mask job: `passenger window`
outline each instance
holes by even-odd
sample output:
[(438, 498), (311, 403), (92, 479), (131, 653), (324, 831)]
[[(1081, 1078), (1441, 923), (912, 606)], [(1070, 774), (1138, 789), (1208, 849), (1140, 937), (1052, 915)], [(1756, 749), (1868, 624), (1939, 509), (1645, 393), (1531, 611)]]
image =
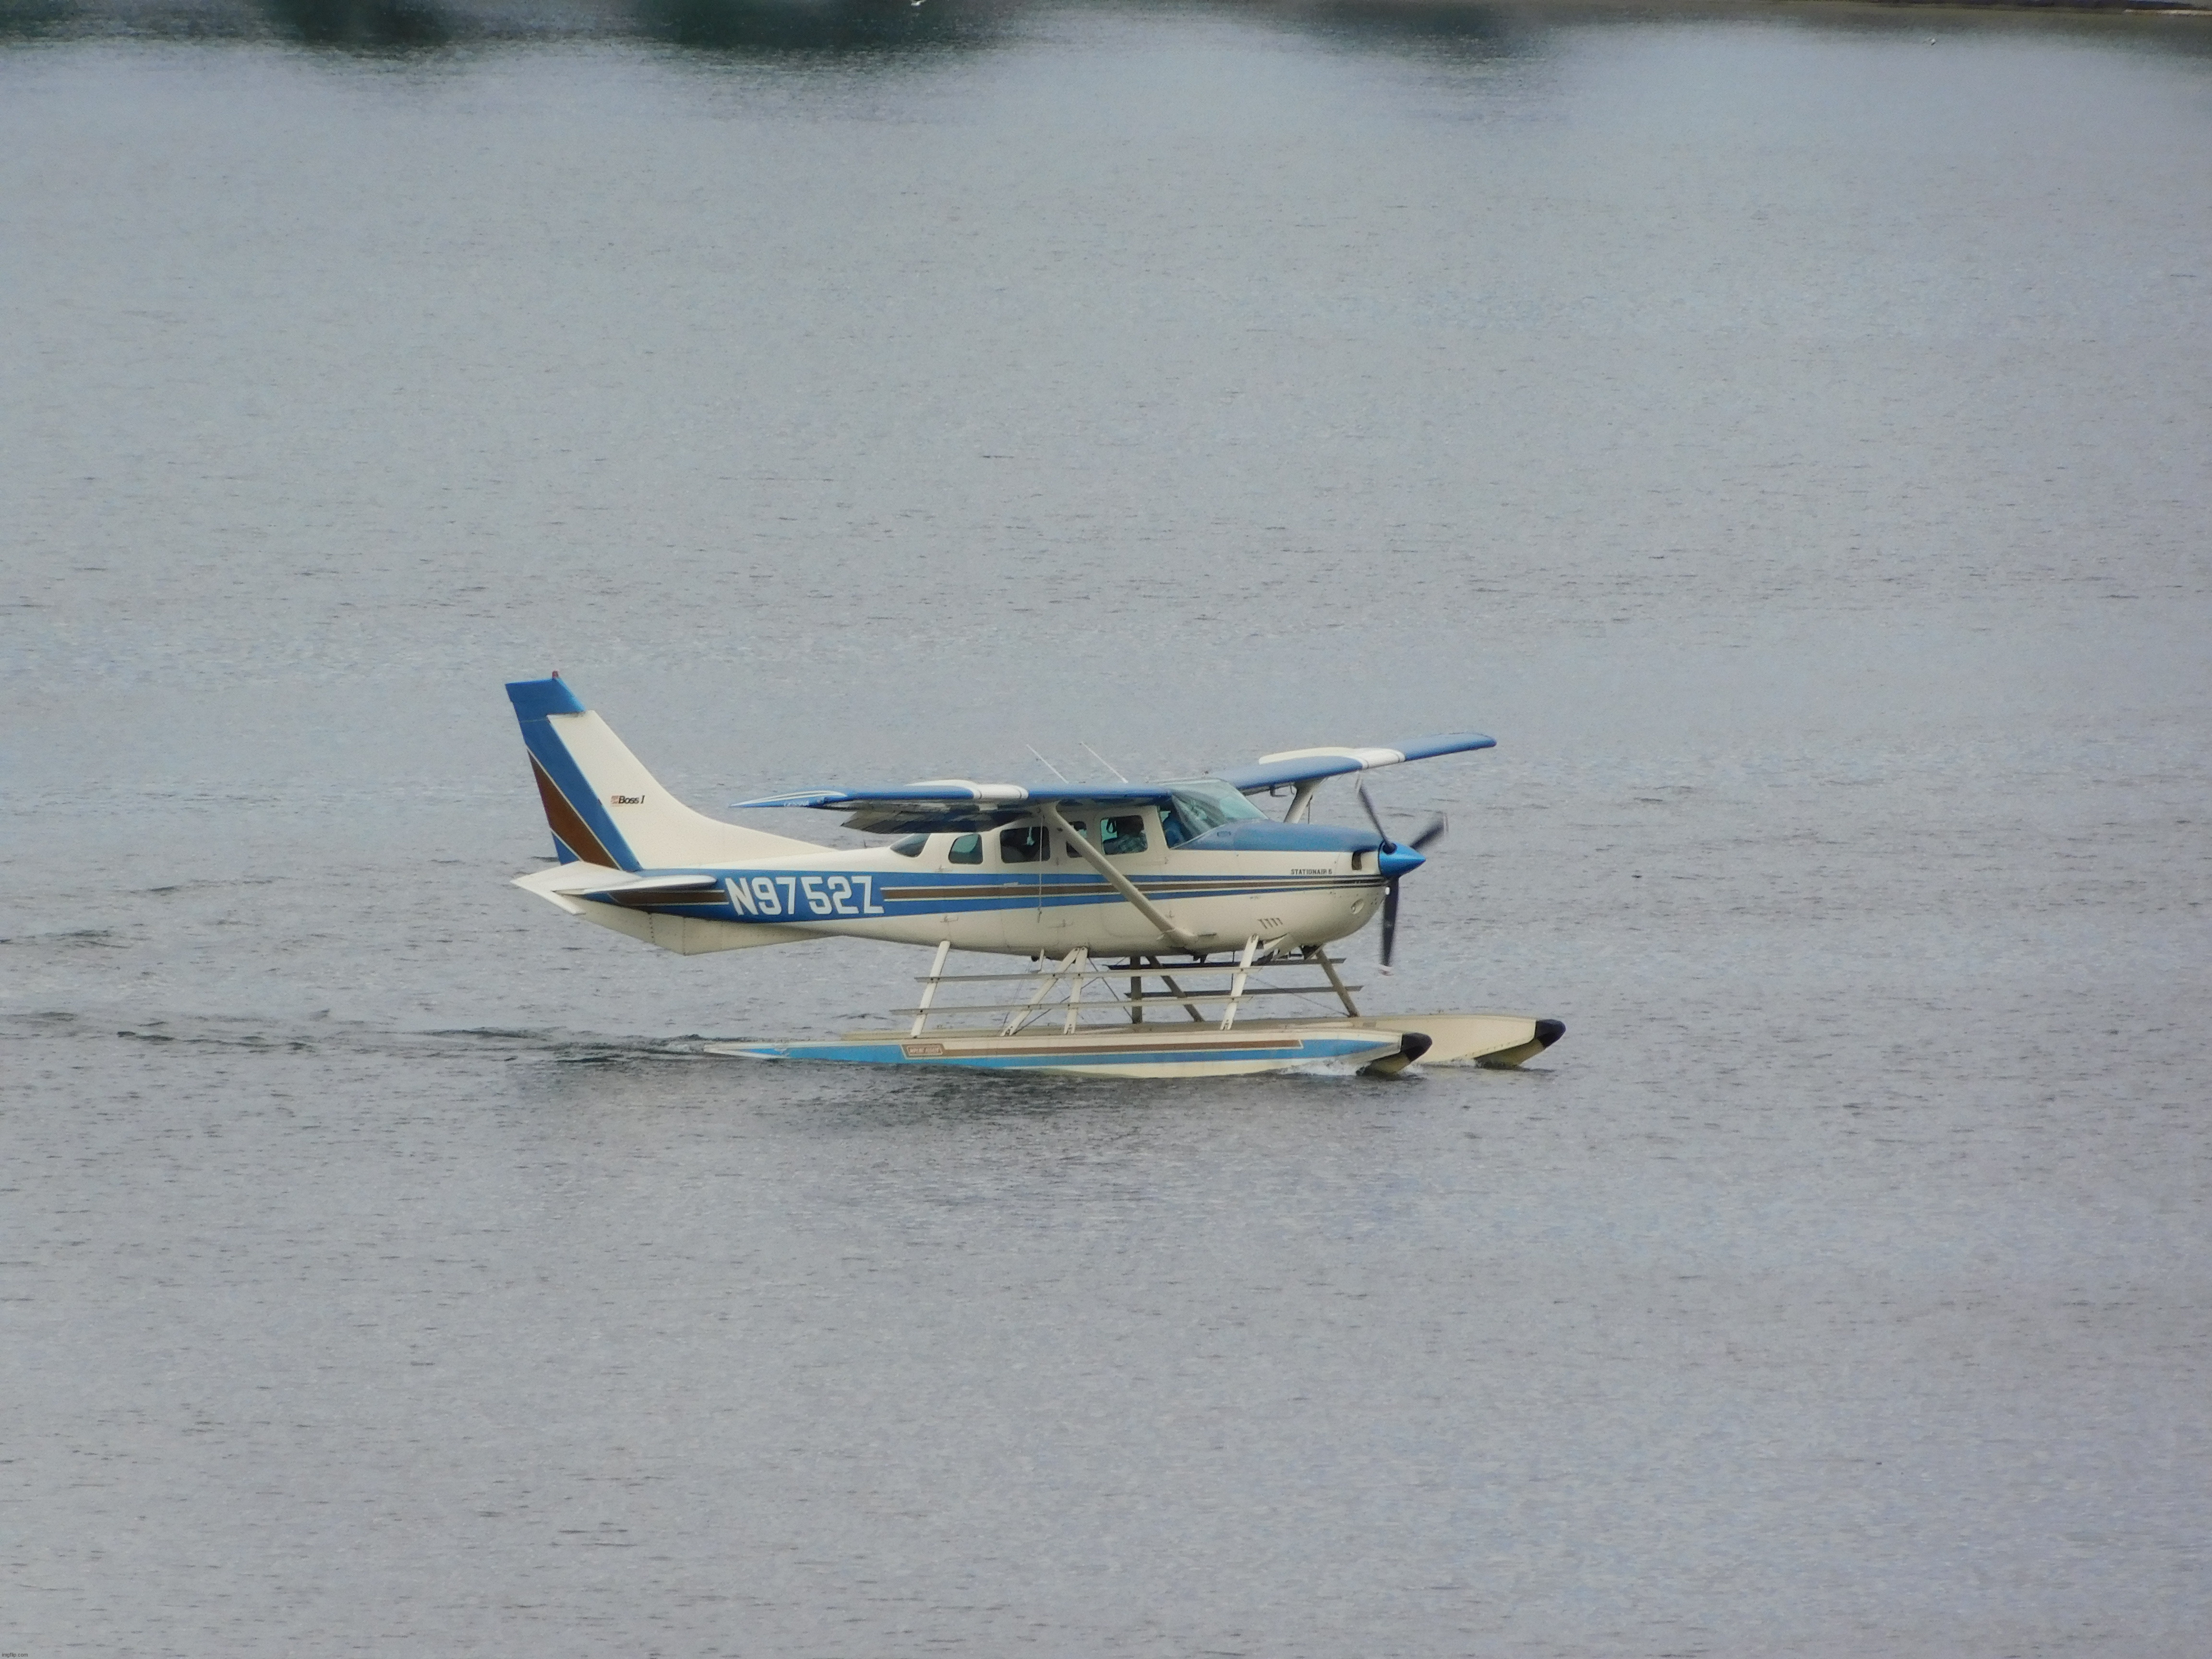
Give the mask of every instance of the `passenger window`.
[(925, 848), (929, 837), (925, 834), (915, 834), (904, 837), (892, 843), (889, 850), (897, 854), (908, 858), (917, 858)]
[[(1070, 860), (1081, 861), (1082, 856), (1076, 848), (1072, 836), (1062, 848), (1064, 857)], [(1074, 832), (1074, 836), (1089, 839), (1089, 828), (1086, 821), (1070, 821), (1068, 828)]]
[(1142, 815), (1128, 815), (1103, 819), (1101, 825), (1103, 851), (1110, 856), (1120, 856), (1146, 851), (1148, 844)]
[(966, 834), (957, 836), (951, 844), (947, 856), (949, 863), (964, 865), (980, 865), (981, 861), (981, 841), (979, 834)]
[(1048, 855), (1048, 845), (1043, 826), (1030, 823), (1002, 830), (1000, 838), (1000, 854), (1001, 863), (1007, 865), (1041, 861)]

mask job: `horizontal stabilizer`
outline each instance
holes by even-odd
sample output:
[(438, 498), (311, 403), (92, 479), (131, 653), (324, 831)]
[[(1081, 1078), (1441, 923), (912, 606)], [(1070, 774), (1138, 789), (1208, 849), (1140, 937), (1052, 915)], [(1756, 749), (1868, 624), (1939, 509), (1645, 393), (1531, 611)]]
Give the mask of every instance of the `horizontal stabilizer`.
[(599, 887), (574, 890), (616, 892), (626, 897), (650, 895), (676, 895), (692, 892), (713, 892), (719, 900), (722, 889), (722, 878), (703, 874), (673, 874), (628, 878)]
[(606, 890), (635, 879), (629, 872), (593, 863), (571, 862), (521, 878), (517, 884), (528, 883), (530, 890), (543, 895), (579, 893)]

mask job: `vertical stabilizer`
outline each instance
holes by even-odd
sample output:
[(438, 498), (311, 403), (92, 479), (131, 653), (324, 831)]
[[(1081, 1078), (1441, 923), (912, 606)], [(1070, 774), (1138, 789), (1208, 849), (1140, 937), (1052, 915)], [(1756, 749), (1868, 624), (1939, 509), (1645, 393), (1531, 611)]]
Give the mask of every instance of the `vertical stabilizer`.
[(507, 685), (530, 757), (535, 781), (562, 862), (580, 861), (628, 871), (678, 866), (714, 866), (819, 851), (818, 845), (733, 825), (698, 814), (668, 793), (597, 714), (590, 711), (557, 675), (546, 679), (514, 682)]

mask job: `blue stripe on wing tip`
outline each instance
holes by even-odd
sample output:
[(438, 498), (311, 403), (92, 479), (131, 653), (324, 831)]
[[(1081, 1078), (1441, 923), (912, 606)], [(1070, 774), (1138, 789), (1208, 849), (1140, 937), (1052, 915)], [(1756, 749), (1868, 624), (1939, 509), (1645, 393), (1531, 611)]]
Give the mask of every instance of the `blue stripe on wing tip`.
[(1496, 738), (1486, 734), (1474, 732), (1436, 735), (1414, 740), (1401, 746), (1401, 751), (1407, 761), (1435, 757), (1447, 754), (1474, 751), (1496, 747)]
[(1462, 732), (1428, 736), (1391, 747), (1323, 749), (1289, 752), (1219, 774), (1224, 780), (1243, 793), (1250, 793), (1285, 785), (1301, 784), (1385, 765), (1495, 747), (1496, 739), (1481, 732)]

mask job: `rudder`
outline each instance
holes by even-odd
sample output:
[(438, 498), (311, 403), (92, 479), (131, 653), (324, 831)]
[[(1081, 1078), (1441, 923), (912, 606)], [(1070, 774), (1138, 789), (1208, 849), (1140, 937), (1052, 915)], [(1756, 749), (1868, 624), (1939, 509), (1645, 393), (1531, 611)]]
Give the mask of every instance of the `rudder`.
[(543, 805), (562, 863), (580, 861), (628, 871), (678, 866), (706, 866), (818, 851), (817, 846), (708, 818), (679, 802), (659, 784), (599, 717), (557, 676), (506, 684), (519, 721)]

